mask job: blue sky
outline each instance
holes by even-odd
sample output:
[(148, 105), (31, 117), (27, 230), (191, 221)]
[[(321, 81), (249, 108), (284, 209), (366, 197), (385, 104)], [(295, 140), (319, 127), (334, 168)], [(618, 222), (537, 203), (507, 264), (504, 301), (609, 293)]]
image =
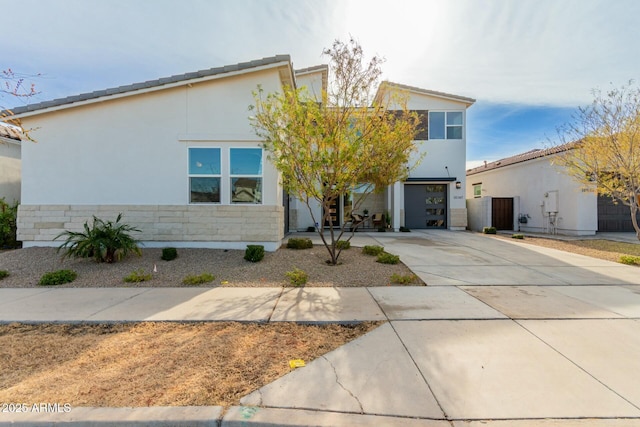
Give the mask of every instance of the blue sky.
[[(39, 93), (32, 103), (177, 74), (281, 54), (290, 54), (297, 69), (327, 62), (320, 53), (335, 40), (355, 36), (368, 54), (385, 56), (384, 78), (395, 82), (475, 98), (478, 102), (468, 110), (467, 157), (469, 166), (545, 146), (556, 136), (556, 128), (565, 123), (578, 106), (589, 104), (592, 89), (619, 86), (631, 80), (640, 81), (640, 1), (634, 0), (414, 0), (213, 0), (20, 0), (0, 0), (0, 10), (11, 11), (12, 18), (3, 22), (4, 43), (0, 69), (10, 68), (24, 74), (42, 74), (34, 80)], [(21, 103), (4, 97), (2, 104), (11, 107)]]

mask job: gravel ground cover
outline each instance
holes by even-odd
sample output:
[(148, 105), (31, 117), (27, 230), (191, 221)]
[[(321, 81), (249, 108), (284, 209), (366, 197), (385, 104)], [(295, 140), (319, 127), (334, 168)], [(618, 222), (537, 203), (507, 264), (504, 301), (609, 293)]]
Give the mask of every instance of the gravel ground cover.
[[(210, 273), (215, 276), (215, 280), (202, 286), (262, 287), (289, 286), (285, 273), (296, 268), (306, 271), (310, 280), (306, 286), (317, 287), (348, 286), (387, 286), (393, 274), (410, 275), (411, 271), (403, 264), (392, 265), (377, 263), (375, 257), (362, 254), (360, 248), (353, 247), (342, 252), (339, 266), (327, 266), (328, 254), (324, 246), (315, 246), (311, 249), (297, 250), (282, 248), (275, 252), (267, 252), (263, 260), (255, 263), (244, 260), (244, 250), (190, 249), (178, 249), (178, 258), (171, 261), (161, 261), (161, 249), (143, 249), (141, 257), (133, 255), (113, 264), (98, 263), (85, 259), (61, 259), (61, 253), (56, 253), (56, 248), (27, 248), (0, 252), (0, 270), (8, 270), (9, 276), (0, 281), (0, 287), (36, 287), (40, 278), (44, 273), (61, 269), (72, 269), (79, 275), (73, 283), (58, 286), (71, 287), (168, 287), (184, 286), (181, 281), (188, 275)], [(153, 275), (151, 280), (137, 283), (125, 283), (123, 278), (136, 270)], [(413, 285), (425, 284), (418, 279)]]

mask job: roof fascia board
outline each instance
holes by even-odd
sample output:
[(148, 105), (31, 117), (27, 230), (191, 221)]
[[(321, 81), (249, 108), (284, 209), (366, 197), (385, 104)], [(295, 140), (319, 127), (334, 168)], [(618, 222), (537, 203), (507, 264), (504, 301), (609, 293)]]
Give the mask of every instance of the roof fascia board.
[(21, 141), (16, 139), (8, 138), (0, 136), (0, 143), (12, 144), (13, 145), (21, 146)]
[(10, 119), (17, 118), (24, 118), (58, 111), (66, 109), (98, 103), (143, 94), (150, 93), (173, 88), (210, 81), (261, 71), (267, 70), (284, 66), (291, 68), (289, 61), (281, 61), (276, 63), (258, 66), (248, 69), (231, 71), (214, 75), (196, 78), (145, 88), (137, 89), (125, 92), (114, 94), (109, 94), (86, 100), (67, 103), (59, 105), (26, 112), (13, 115)]

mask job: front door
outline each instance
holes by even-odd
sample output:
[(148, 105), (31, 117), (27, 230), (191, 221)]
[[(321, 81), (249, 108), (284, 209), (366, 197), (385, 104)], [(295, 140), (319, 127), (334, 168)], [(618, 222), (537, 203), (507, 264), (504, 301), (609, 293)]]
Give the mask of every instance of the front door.
[(324, 216), (325, 212), (323, 214), (323, 218), (325, 218), (324, 224), (325, 228), (330, 226), (329, 219), (330, 218), (333, 227), (340, 227), (340, 199), (336, 198), (329, 207), (329, 217)]
[(447, 228), (447, 184), (407, 184), (405, 187), (405, 226), (409, 228), (419, 229), (438, 228)]

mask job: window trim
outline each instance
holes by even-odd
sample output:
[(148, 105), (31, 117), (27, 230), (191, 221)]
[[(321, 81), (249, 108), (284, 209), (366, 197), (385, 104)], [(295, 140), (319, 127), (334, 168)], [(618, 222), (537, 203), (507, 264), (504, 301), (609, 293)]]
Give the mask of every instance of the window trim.
[[(224, 160), (223, 152), (223, 148), (219, 146), (188, 146), (187, 155), (187, 167), (188, 205), (218, 205), (222, 204), (223, 196), (223, 158)], [(191, 149), (219, 149), (220, 162), (219, 166), (220, 174), (192, 174), (190, 166), (191, 154)], [(191, 178), (218, 178), (219, 182), (219, 202), (193, 202), (191, 198)]]
[[(481, 198), (482, 196), (482, 182), (478, 182), (480, 183), (476, 183), (472, 184), (474, 198)], [(479, 189), (478, 194), (476, 194), (476, 187), (480, 188)]]
[[(228, 183), (229, 186), (227, 190), (230, 205), (264, 205), (264, 177), (265, 155), (265, 151), (262, 147), (246, 146), (239, 147), (239, 146), (228, 147), (227, 165), (228, 163), (228, 173), (225, 179)], [(231, 172), (232, 154), (232, 150), (260, 150), (261, 154), (260, 167), (260, 174), (234, 174)], [(232, 182), (234, 178), (260, 178), (260, 202), (245, 202), (233, 201), (233, 197), (232, 192), (233, 186)]]
[[(464, 140), (465, 136), (465, 114), (464, 110), (434, 110), (428, 112), (428, 136), (429, 140), (450, 140), (457, 141)], [(432, 125), (431, 117), (432, 113), (444, 113), (444, 119), (443, 138), (431, 138)], [(448, 121), (450, 113), (461, 113), (462, 123), (460, 124), (449, 124)], [(461, 130), (461, 138), (448, 138), (448, 128), (457, 128), (458, 126)]]

